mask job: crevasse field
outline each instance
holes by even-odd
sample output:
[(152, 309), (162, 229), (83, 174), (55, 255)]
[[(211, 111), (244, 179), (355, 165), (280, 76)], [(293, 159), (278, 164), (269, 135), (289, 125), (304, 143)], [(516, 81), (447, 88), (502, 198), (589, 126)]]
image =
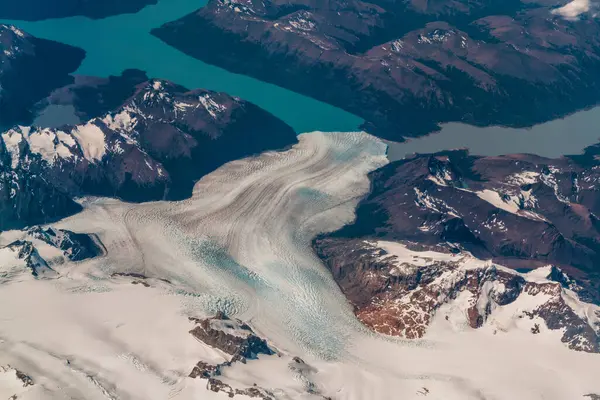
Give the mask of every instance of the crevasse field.
[[(358, 201), (369, 189), (368, 172), (387, 164), (385, 144), (364, 133), (311, 133), (301, 135), (299, 144), (282, 152), (271, 152), (228, 163), (196, 184), (192, 198), (186, 201), (130, 204), (108, 199), (82, 199), (85, 211), (54, 226), (79, 232), (96, 233), (107, 248), (107, 255), (90, 261), (56, 266), (57, 276), (50, 279), (33, 279), (30, 274), (12, 275), (0, 288), (0, 365), (9, 365), (35, 376), (37, 385), (23, 387), (12, 369), (0, 370), (0, 399), (17, 394), (18, 399), (226, 399), (226, 394), (206, 391), (206, 381), (187, 377), (197, 361), (223, 362), (223, 354), (193, 339), (189, 316), (205, 317), (221, 311), (246, 321), (282, 355), (265, 357), (225, 369), (221, 380), (235, 387), (258, 385), (273, 391), (282, 399), (420, 399), (574, 399), (573, 395), (600, 392), (600, 360), (597, 355), (572, 351), (560, 344), (560, 331), (533, 336), (506, 312), (496, 317), (497, 333), (487, 326), (478, 330), (434, 322), (424, 340), (404, 341), (376, 335), (361, 326), (327, 270), (312, 252), (309, 243), (317, 233), (334, 230), (351, 221)], [(286, 367), (293, 356), (300, 356), (314, 368), (307, 379)], [(132, 285), (129, 279), (113, 275), (120, 272), (148, 275), (150, 286)], [(18, 233), (6, 232), (0, 238), (3, 245), (13, 240)], [(308, 383), (317, 388), (312, 394), (306, 390)], [(396, 252), (409, 251), (397, 246)]]

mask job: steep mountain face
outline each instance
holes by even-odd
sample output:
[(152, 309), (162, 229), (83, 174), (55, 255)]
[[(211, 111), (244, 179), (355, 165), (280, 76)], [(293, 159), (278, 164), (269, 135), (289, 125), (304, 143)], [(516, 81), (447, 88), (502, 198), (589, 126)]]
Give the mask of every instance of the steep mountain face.
[(55, 0), (51, 1), (37, 0), (23, 0), (21, 1), (5, 1), (0, 4), (0, 18), (9, 19), (29, 20), (29, 21), (53, 18), (61, 18), (75, 16), (83, 16), (95, 19), (104, 18), (113, 15), (129, 13), (134, 13), (149, 5), (156, 4), (158, 0), (129, 0), (125, 1), (119, 0)]
[[(599, 266), (600, 245), (598, 187), (600, 163), (598, 157), (600, 146), (591, 146), (583, 155), (552, 159), (528, 155), (513, 155), (497, 157), (475, 157), (464, 151), (453, 151), (422, 155), (389, 164), (371, 174), (372, 193), (358, 205), (356, 222), (332, 234), (320, 237), (313, 242), (315, 249), (332, 271), (335, 279), (354, 305), (360, 318), (378, 331), (412, 337), (421, 337), (436, 311), (466, 291), (473, 295), (472, 304), (463, 310), (471, 327), (480, 327), (489, 313), (486, 307), (505, 306), (538, 292), (551, 297), (552, 302), (545, 305), (540, 303), (527, 311), (544, 320), (549, 329), (577, 326), (577, 335), (584, 331), (586, 339), (563, 338), (571, 347), (588, 351), (598, 351), (598, 343), (587, 326), (595, 326), (593, 320), (578, 320), (570, 296), (576, 298), (576, 304), (600, 303)], [(501, 272), (492, 264), (482, 264), (477, 259), (523, 271), (552, 265), (541, 284), (504, 267)], [(470, 310), (489, 285), (503, 287), (494, 296), (495, 305)], [(394, 256), (394, 252), (402, 243), (409, 246)]]
[(58, 43), (33, 37), (13, 26), (7, 25), (0, 25), (0, 127), (8, 127), (16, 123), (26, 123), (31, 119), (33, 105), (45, 97), (54, 89), (70, 83), (74, 80), (69, 74), (77, 69), (84, 57), (85, 52), (81, 49)]
[(267, 355), (274, 355), (275, 351), (270, 348), (265, 340), (255, 335), (251, 328), (240, 320), (232, 319), (221, 313), (213, 318), (203, 319), (192, 318), (191, 320), (197, 325), (190, 332), (194, 337), (210, 346), (218, 349), (231, 356), (230, 362), (241, 362), (245, 363), (248, 359), (256, 359), (258, 355), (262, 354)]
[(353, 304), (358, 318), (366, 325), (380, 333), (413, 339), (426, 337), (430, 330), (449, 329), (453, 330), (478, 329), (506, 333), (515, 331), (542, 335), (556, 335), (571, 350), (600, 353), (600, 307), (580, 300), (576, 293), (579, 288), (576, 283), (555, 267), (543, 267), (524, 275), (488, 261), (482, 261), (465, 252), (456, 254), (431, 251), (414, 251), (397, 242), (333, 239), (324, 239), (316, 243), (319, 254), (326, 262), (342, 290)]
[(57, 268), (67, 262), (75, 262), (102, 256), (105, 252), (103, 245), (95, 235), (82, 234), (51, 227), (35, 227), (18, 234), (18, 238), (5, 246), (0, 247), (0, 256), (2, 263), (0, 270), (0, 282), (6, 282), (25, 273), (37, 278), (52, 278), (58, 275)]
[[(418, 136), (436, 129), (439, 122), (464, 121), (478, 125), (498, 124), (512, 126), (524, 126), (561, 116), (598, 102), (600, 23), (590, 14), (574, 20), (570, 11), (560, 8), (566, 1), (435, 1), (332, 1), (325, 4), (305, 0), (292, 2), (241, 0), (212, 0), (202, 9), (153, 31), (155, 35), (171, 45), (195, 57), (235, 72), (248, 74), (332, 104), (366, 119), (365, 128), (376, 135), (400, 141), (403, 136)], [(198, 38), (211, 37), (209, 41)]]
[(57, 229), (50, 227), (33, 227), (26, 232), (29, 236), (42, 242), (63, 252), (63, 257), (70, 261), (81, 261), (102, 255), (105, 251), (99, 239), (94, 235), (77, 233), (67, 230), (61, 229)]
[[(217, 393), (222, 392), (231, 398), (238, 397), (246, 397), (267, 400), (274, 400), (281, 397), (276, 394), (277, 390), (263, 388), (255, 384), (251, 387), (243, 388), (235, 388), (223, 381), (222, 377), (227, 369), (238, 363), (256, 362), (260, 357), (268, 360), (269, 356), (282, 358), (283, 354), (279, 353), (270, 346), (266, 340), (257, 336), (250, 326), (241, 320), (229, 318), (224, 313), (219, 313), (214, 317), (202, 319), (190, 317), (189, 320), (196, 325), (190, 332), (197, 340), (225, 354), (228, 360), (217, 364), (200, 361), (195, 365), (188, 377), (207, 380), (207, 389)], [(317, 387), (312, 380), (312, 376), (317, 370), (298, 357), (293, 357), (283, 371), (278, 370), (277, 374), (288, 371), (294, 374), (296, 380), (303, 384), (302, 397), (326, 400), (331, 398), (321, 395)], [(258, 369), (256, 373), (260, 375)]]
[[(189, 196), (196, 181), (221, 165), (231, 160), (267, 150), (281, 148), (296, 142), (295, 132), (283, 122), (252, 104), (225, 94), (201, 90), (191, 91), (165, 81), (153, 80), (136, 85), (133, 94), (118, 107), (100, 116), (88, 120), (78, 125), (59, 128), (42, 128), (19, 126), (2, 133), (0, 157), (2, 170), (0, 194), (0, 229), (11, 229), (56, 220), (78, 211), (81, 207), (72, 199), (86, 195), (118, 197), (126, 201), (179, 200)], [(97, 113), (100, 108), (90, 107), (85, 113)], [(90, 86), (78, 86), (80, 91)]]
[(372, 236), (396, 240), (406, 240), (429, 246), (449, 243), (469, 251), (479, 258), (492, 258), (497, 262), (517, 268), (531, 268), (551, 264), (559, 266), (582, 282), (590, 290), (586, 297), (597, 301), (600, 297), (598, 292), (599, 226), (597, 217), (600, 213), (598, 197), (599, 163), (597, 156), (600, 146), (587, 148), (585, 155), (553, 159), (548, 159), (531, 155), (513, 155), (498, 157), (483, 157), (471, 156), (465, 151), (453, 151), (415, 157), (392, 163), (372, 174), (372, 193), (358, 206), (356, 223), (343, 229), (337, 234), (352, 237)]

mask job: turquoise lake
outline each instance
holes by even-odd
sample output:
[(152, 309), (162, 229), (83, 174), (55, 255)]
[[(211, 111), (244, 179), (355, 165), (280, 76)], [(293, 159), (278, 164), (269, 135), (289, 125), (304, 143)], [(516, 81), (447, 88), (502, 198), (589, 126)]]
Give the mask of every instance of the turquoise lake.
[[(318, 130), (325, 131), (356, 131), (362, 119), (337, 108), (276, 86), (259, 81), (246, 76), (235, 74), (192, 58), (165, 44), (150, 34), (151, 29), (195, 11), (205, 4), (204, 0), (163, 0), (154, 6), (148, 6), (138, 13), (121, 15), (99, 20), (77, 17), (31, 22), (5, 20), (1, 22), (12, 24), (37, 37), (58, 41), (82, 48), (88, 52), (77, 74), (100, 76), (117, 75), (127, 68), (135, 68), (146, 71), (149, 77), (167, 79), (191, 89), (200, 88), (225, 92), (255, 103), (283, 120), (300, 133)], [(210, 38), (198, 38), (198, 40), (210, 40)]]
[[(97, 76), (119, 75), (126, 68), (136, 68), (146, 71), (149, 77), (166, 79), (190, 88), (202, 88), (229, 93), (255, 103), (285, 121), (299, 133), (314, 131), (357, 131), (362, 119), (340, 109), (270, 84), (243, 75), (235, 74), (192, 58), (165, 44), (150, 34), (151, 30), (167, 22), (175, 20), (202, 7), (207, 0), (162, 0), (156, 5), (147, 7), (135, 14), (126, 14), (99, 20), (78, 17), (31, 22), (5, 20), (1, 22), (15, 25), (35, 36), (69, 44), (85, 49), (88, 54), (76, 73)], [(564, 119), (553, 121), (527, 129), (511, 129), (499, 127), (481, 128), (458, 123), (444, 124), (440, 133), (402, 143), (389, 143), (389, 158), (393, 160), (402, 158), (415, 152), (426, 153), (453, 148), (470, 148), (473, 154), (492, 155), (515, 153), (534, 153), (550, 157), (578, 153), (585, 147), (598, 142), (600, 135), (600, 107), (576, 113)], [(56, 109), (41, 117), (48, 123), (62, 115), (69, 110)], [(200, 37), (196, 40), (211, 40)]]

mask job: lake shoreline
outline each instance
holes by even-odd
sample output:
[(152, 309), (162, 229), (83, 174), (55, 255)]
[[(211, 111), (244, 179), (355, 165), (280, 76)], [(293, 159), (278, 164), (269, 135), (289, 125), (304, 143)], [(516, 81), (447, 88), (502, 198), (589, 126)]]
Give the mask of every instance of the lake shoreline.
[(520, 153), (529, 154), (552, 158), (583, 153), (585, 148), (600, 142), (600, 106), (594, 106), (572, 113), (566, 117), (523, 128), (512, 128), (500, 126), (479, 127), (458, 122), (444, 123), (441, 130), (421, 137), (401, 142), (384, 141), (388, 146), (388, 158), (393, 161), (405, 158), (413, 154), (433, 153), (444, 150), (459, 149), (468, 149), (472, 155), (495, 156)]

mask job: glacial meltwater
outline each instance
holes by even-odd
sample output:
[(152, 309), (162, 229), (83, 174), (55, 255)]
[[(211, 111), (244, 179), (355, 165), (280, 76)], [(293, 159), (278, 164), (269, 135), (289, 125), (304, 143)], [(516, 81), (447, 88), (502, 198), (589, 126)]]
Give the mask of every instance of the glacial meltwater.
[(548, 157), (558, 157), (564, 155), (581, 153), (585, 147), (592, 145), (600, 141), (600, 107), (578, 112), (564, 118), (537, 125), (526, 129), (518, 129), (495, 126), (483, 128), (459, 123), (450, 123), (442, 125), (441, 131), (418, 139), (413, 139), (403, 143), (388, 142), (388, 158), (392, 161), (404, 158), (414, 153), (430, 153), (449, 149), (468, 148), (472, 154), (494, 156), (515, 153), (528, 153)]

